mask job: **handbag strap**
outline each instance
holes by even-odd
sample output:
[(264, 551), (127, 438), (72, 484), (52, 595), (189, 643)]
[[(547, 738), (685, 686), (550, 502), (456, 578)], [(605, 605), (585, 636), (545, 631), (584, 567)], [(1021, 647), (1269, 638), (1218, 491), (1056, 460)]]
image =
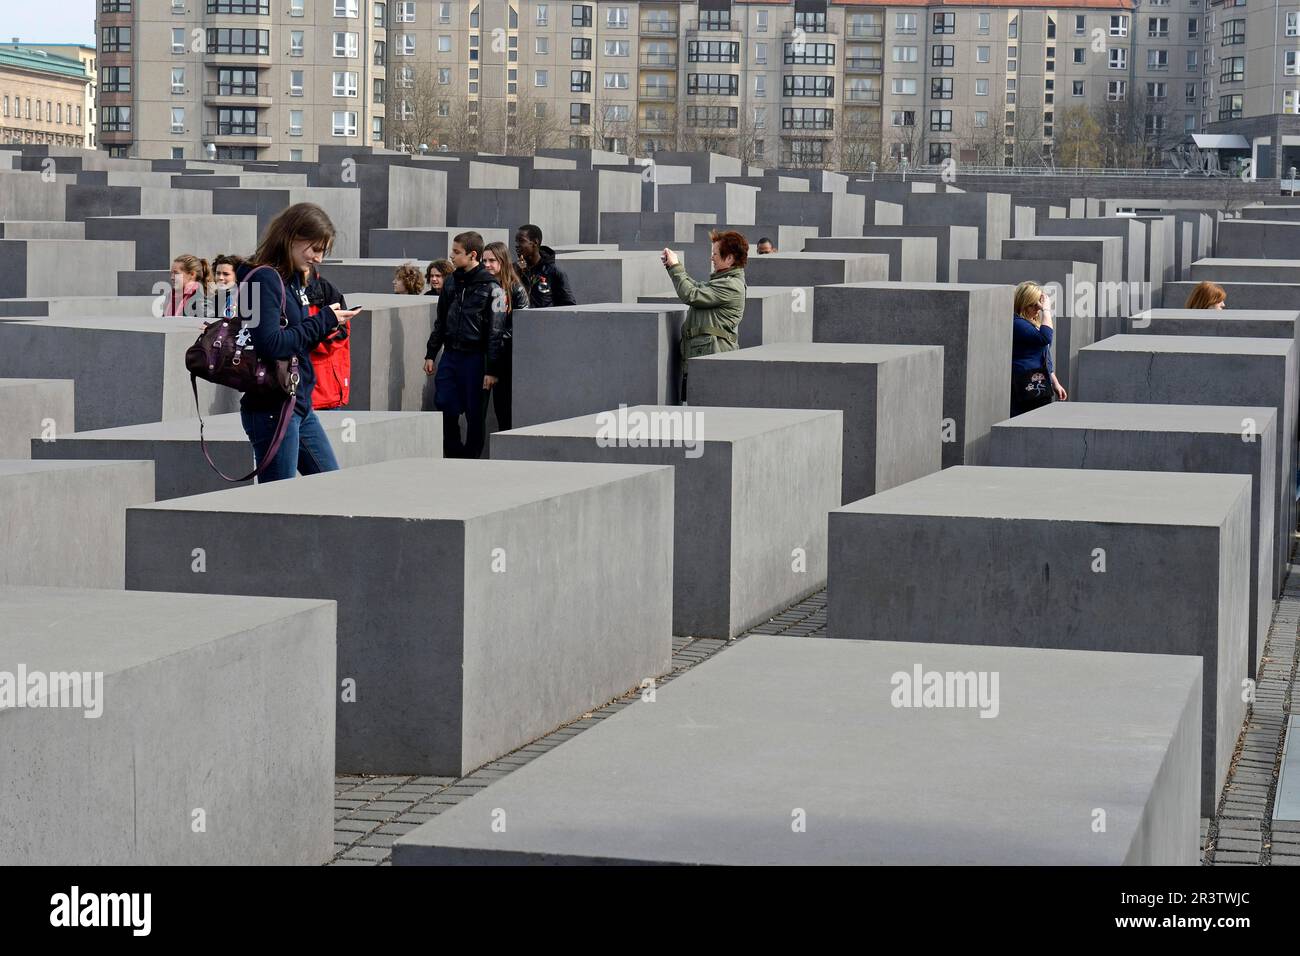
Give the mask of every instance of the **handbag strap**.
[(273, 439), (267, 453), (253, 471), (242, 477), (227, 476), (213, 460), (207, 448), (204, 436), (204, 423), (199, 406), (197, 390), (197, 377), (191, 372), (191, 381), (200, 427), (200, 442), (203, 455), (213, 470), (227, 482), (242, 482), (254, 479), (261, 475), (274, 459), (280, 448), (286, 434), (290, 418), (294, 412), (295, 395), (288, 395), (280, 411)]
[(280, 300), (279, 314), (276, 321), (283, 322), (285, 319), (285, 313), (287, 301), (287, 290), (283, 279), (278, 270), (269, 265), (262, 265), (256, 267), (245, 276), (244, 283), (251, 283), (252, 277), (262, 270), (269, 270), (276, 278), (279, 286)]

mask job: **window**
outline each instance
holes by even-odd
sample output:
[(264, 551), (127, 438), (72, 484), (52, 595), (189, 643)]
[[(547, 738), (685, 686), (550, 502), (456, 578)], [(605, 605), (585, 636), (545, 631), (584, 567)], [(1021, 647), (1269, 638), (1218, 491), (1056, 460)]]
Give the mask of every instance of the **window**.
[(1074, 64), (1084, 64), (1086, 61), (1086, 48), (1080, 47), (1075, 47), (1072, 51)]
[[(688, 62), (694, 62), (739, 63), (739, 43), (726, 41), (689, 41), (688, 46)], [(811, 46), (816, 44), (807, 44)]]
[(289, 112), (289, 126), (288, 135), (293, 136), (303, 136), (303, 121), (304, 111), (300, 109), (291, 109)]
[(334, 17), (355, 18), (359, 17), (358, 8), (359, 4), (358, 0), (334, 0)]
[(835, 63), (835, 45), (830, 43), (784, 43), (784, 63), (791, 64), (831, 65)]
[(915, 111), (893, 111), (891, 118), (891, 125), (897, 127), (909, 127), (915, 125)]
[[(416, 5), (414, 0), (398, 0), (395, 9), (395, 21), (399, 23), (416, 23)], [(449, 22), (450, 18), (449, 3), (439, 3), (439, 18), (441, 22)], [(445, 13), (447, 20), (441, 19)]]
[(629, 73), (615, 72), (606, 72), (604, 75), (604, 88), (608, 90), (624, 90), (629, 88)]
[(1293, 114), (1300, 113), (1300, 90), (1286, 90), (1284, 93), (1283, 114)]
[[(416, 49), (416, 39), (414, 34), (403, 34), (398, 37), (397, 51), (397, 55), (410, 56), (415, 55)], [(383, 65), (378, 60), (376, 65)], [(375, 41), (380, 44), (383, 41)]]
[(1167, 97), (1167, 84), (1162, 82), (1148, 82), (1146, 93), (1148, 100), (1154, 102), (1163, 102)]
[(990, 33), (990, 23), (991, 17), (989, 13), (978, 13), (977, 34), (986, 35)]
[(217, 135), (258, 135), (258, 111), (254, 109), (231, 109), (223, 108), (218, 110)]
[(1300, 65), (1297, 61), (1298, 53), (1294, 50), (1289, 50), (1284, 52), (1284, 67), (1283, 74), (1289, 76), (1300, 75)]
[(1074, 17), (1074, 34), (1077, 36), (1081, 36), (1086, 35), (1086, 15), (1082, 15), (1076, 14)]
[(759, 42), (754, 44), (754, 60), (755, 64), (767, 64), (767, 42)]
[(762, 74), (754, 76), (754, 97), (765, 97), (766, 93), (766, 78)]
[(1108, 81), (1107, 96), (1107, 101), (1121, 101), (1126, 97), (1127, 91), (1127, 81), (1123, 80), (1113, 80)]
[(904, 78), (894, 78), (892, 81), (892, 93), (896, 95), (915, 95), (917, 91), (917, 83), (916, 79)]
[(827, 76), (795, 75), (787, 75), (783, 78), (783, 95), (793, 97), (831, 97), (834, 93), (834, 78)]
[(376, 78), (373, 82), (373, 102), (377, 105), (384, 105), (386, 96), (386, 80), (381, 78)]
[(1196, 17), (1189, 17), (1187, 23), (1187, 35), (1189, 39), (1193, 39), (1197, 38), (1199, 30), (1199, 19)]
[(1018, 17), (1013, 17), (1009, 22), (1007, 36), (1010, 39), (1016, 39), (1018, 36)]
[(1223, 57), (1221, 61), (1221, 69), (1220, 82), (1223, 83), (1244, 81), (1245, 57)]
[(185, 35), (185, 28), (171, 28), (171, 54), (182, 54), (186, 52)]
[(986, 128), (988, 125), (988, 111), (975, 111), (973, 115), (973, 126), (976, 128)]
[(954, 65), (955, 51), (955, 46), (949, 45), (935, 45), (931, 47), (932, 55), (932, 67), (950, 67)]
[(953, 98), (953, 91), (954, 81), (952, 77), (936, 77), (931, 79), (931, 99), (949, 99)]
[[(113, 132), (131, 132), (131, 108), (126, 106), (104, 106), (101, 112), (101, 130), (106, 133)], [(30, 101), (28, 101), (28, 118), (30, 118)]]
[(332, 96), (337, 97), (356, 97), (358, 93), (358, 74), (353, 72), (343, 72), (335, 71), (332, 76)]
[(592, 27), (592, 7), (587, 5), (576, 5), (571, 5), (571, 25), (575, 27)]
[(991, 47), (987, 46), (978, 46), (976, 50), (976, 63), (989, 63), (991, 55)]
[(570, 114), (570, 121), (571, 125), (588, 125), (591, 121), (591, 108), (590, 104), (578, 103), (571, 103)]
[(1159, 50), (1148, 50), (1148, 70), (1168, 70), (1168, 50), (1161, 49)]
[(591, 93), (591, 71), (571, 70), (570, 92)]
[(208, 28), (207, 33), (207, 51), (211, 53), (255, 55), (268, 55), (270, 51), (270, 31), (251, 29), (216, 29)]
[(736, 128), (738, 124), (738, 107), (696, 107), (692, 106), (686, 108), (686, 125), (690, 127), (703, 128)]
[(1075, 97), (1081, 97), (1085, 95), (1085, 88), (1083, 80), (1074, 80), (1072, 83), (1071, 95)]
[(384, 138), (384, 117), (372, 117), (372, 141), (383, 143)]
[[(110, 93), (129, 93), (131, 89), (131, 67), (102, 67), (99, 88), (101, 92)], [(173, 78), (176, 71), (173, 70)]]
[(929, 163), (932, 165), (940, 164), (951, 158), (952, 152), (952, 143), (929, 143)]
[(934, 13), (932, 19), (932, 33), (936, 35), (955, 33), (955, 13)]
[(1232, 94), (1220, 96), (1219, 111), (1219, 120), (1237, 119), (1241, 118), (1242, 114), (1243, 94)]
[(975, 95), (980, 96), (985, 96), (989, 95), (989, 83), (988, 79), (975, 79)]
[(332, 135), (338, 137), (356, 137), (358, 133), (358, 113), (350, 111), (333, 111), (332, 116)]
[(782, 112), (782, 129), (800, 129), (833, 130), (833, 110), (824, 108), (784, 108)]
[(1113, 48), (1108, 51), (1108, 69), (1122, 70), (1127, 68), (1127, 52), (1126, 48)]
[(687, 94), (692, 95), (723, 95), (734, 96), (738, 94), (738, 76), (723, 74), (688, 74), (687, 81)]
[(931, 132), (952, 131), (952, 110), (930, 110), (929, 128)]
[[(215, 13), (224, 14), (269, 15), (270, 0), (207, 0), (207, 12), (211, 14)], [(179, 6), (177, 3), (173, 3), (173, 7)]]
[(1198, 64), (1197, 50), (1188, 50), (1187, 53), (1186, 62), (1187, 70), (1194, 72), (1197, 68)]
[(333, 37), (333, 57), (358, 58), (358, 41), (359, 35), (355, 33), (348, 33), (334, 32)]
[(258, 96), (258, 72), (252, 69), (223, 68), (218, 70), (216, 89), (217, 94), (221, 96)]
[(620, 29), (626, 29), (628, 26), (628, 7), (612, 7), (607, 9), (607, 19), (606, 24), (607, 28)]
[(1190, 81), (1185, 84), (1185, 103), (1190, 104), (1195, 104), (1197, 99), (1197, 85), (1195, 81)]
[(604, 43), (604, 52), (606, 56), (617, 57), (627, 57), (629, 54), (629, 40), (606, 40)]
[(534, 76), (534, 86), (536, 87), (543, 88), (548, 86), (549, 78), (549, 70), (536, 70)]
[(892, 58), (893, 62), (917, 62), (918, 56), (918, 48), (914, 46), (894, 46), (892, 49)]
[(101, 0), (100, 10), (104, 13), (126, 12), (127, 13), (132, 12), (132, 4), (131, 0)]
[(1223, 25), (1223, 34), (1221, 42), (1221, 46), (1245, 44), (1246, 38), (1246, 21), (1242, 19), (1226, 20)]
[(398, 105), (398, 118), (403, 121), (409, 121), (414, 119), (415, 111), (413, 106), (406, 100), (402, 99)]
[(1115, 37), (1123, 37), (1128, 35), (1128, 17), (1125, 15), (1112, 15), (1109, 19), (1109, 35)]
[(1148, 38), (1167, 38), (1169, 35), (1169, 17), (1148, 17)]
[(826, 160), (825, 153), (825, 143), (821, 140), (794, 140), (790, 141), (788, 150), (782, 160), (794, 166), (824, 164)]
[(304, 56), (305, 35), (304, 31), (292, 31), (290, 37), (291, 41), (290, 46), (290, 56)]
[(170, 111), (170, 132), (173, 134), (183, 134), (185, 131), (185, 109), (182, 107), (173, 107)]
[(762, 129), (766, 127), (767, 107), (755, 107), (753, 110), (753, 126), (757, 129)]
[(1285, 36), (1290, 37), (1295, 37), (1300, 36), (1300, 12), (1288, 12), (1285, 16)]
[(592, 40), (588, 38), (580, 38), (576, 37), (571, 39), (571, 59), (576, 60), (582, 60), (591, 59)]
[(449, 53), (452, 49), (452, 38), (448, 35), (440, 35), (437, 39), (437, 50), (441, 53)]
[(549, 55), (549, 38), (545, 36), (535, 37), (535, 55)]
[(450, 85), (452, 81), (452, 73), (451, 68), (445, 67), (439, 67), (438, 72), (437, 81), (439, 85)]
[(900, 34), (915, 34), (917, 29), (917, 15), (914, 13), (897, 13), (895, 20), (895, 33)]
[(118, 52), (131, 52), (131, 27), (104, 27), (101, 34), (100, 53)]
[(373, 48), (373, 63), (377, 66), (383, 66), (385, 62), (386, 42), (381, 40), (375, 40)]

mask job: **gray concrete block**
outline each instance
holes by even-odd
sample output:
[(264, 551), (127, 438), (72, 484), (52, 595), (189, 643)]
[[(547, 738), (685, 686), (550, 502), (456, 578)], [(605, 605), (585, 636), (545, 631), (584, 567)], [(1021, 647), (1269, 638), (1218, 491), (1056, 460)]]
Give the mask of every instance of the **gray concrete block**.
[(623, 404), (669, 405), (678, 403), (680, 372), (679, 340), (684, 309), (615, 303), (523, 310), (513, 320), (513, 381), (512, 423), (517, 427), (596, 413)]
[(729, 183), (719, 183), (697, 180), (688, 184), (658, 185), (655, 211), (667, 211), (688, 210), (699, 213), (712, 213), (717, 223), (738, 224), (755, 224), (756, 204), (759, 190), (753, 187)]
[(986, 455), (989, 428), (1008, 415), (1011, 377), (1012, 290), (1004, 286), (874, 282), (816, 288), (814, 292), (814, 340), (818, 342), (844, 342), (943, 346), (942, 380), (926, 386), (942, 390), (943, 466), (983, 463)]
[[(1040, 236), (1070, 236), (1074, 237), (1119, 236), (1122, 240), (1121, 274), (1117, 277), (1128, 283), (1132, 290), (1131, 299), (1140, 294), (1142, 282), (1154, 281), (1147, 270), (1146, 253), (1146, 224), (1131, 217), (1046, 219), (1038, 230)], [(1151, 301), (1149, 294), (1146, 301)]]
[(694, 241), (696, 225), (713, 225), (715, 216), (711, 213), (677, 212), (600, 212), (600, 234), (603, 240), (621, 245), (631, 243), (652, 243), (667, 246), (679, 243)]
[[(256, 221), (256, 234), (259, 238), (273, 219), (286, 208), (295, 204), (309, 202), (320, 206), (328, 215), (336, 230), (332, 254), (341, 258), (361, 256), (361, 192), (353, 188), (290, 188), (287, 182), (276, 182), (281, 176), (265, 177), (267, 184), (259, 187), (245, 181), (239, 188), (213, 190), (212, 213), (220, 215), (252, 215)], [(246, 247), (236, 246), (224, 251), (245, 254)]]
[(0, 318), (19, 317), (81, 318), (115, 316), (137, 318), (154, 317), (154, 305), (160, 301), (158, 297), (151, 295), (130, 296), (114, 295), (98, 295), (94, 296), (63, 296), (29, 299), (10, 299), (0, 300)]
[(1177, 253), (1176, 222), (1173, 213), (1163, 213), (1159, 215), (1141, 215), (1134, 217), (1136, 221), (1144, 223), (1147, 229), (1146, 244), (1146, 269), (1149, 280), (1152, 284), (1154, 302), (1161, 301), (1163, 283), (1172, 281), (1182, 277), (1176, 274)]
[(778, 251), (793, 252), (800, 251), (807, 239), (818, 236), (820, 232), (817, 226), (769, 223), (744, 224), (734, 223), (701, 223), (694, 226), (694, 243), (705, 247), (703, 259), (707, 261), (710, 249), (710, 232), (736, 231), (745, 236), (750, 245), (749, 258), (751, 262), (757, 257), (756, 247), (760, 238), (765, 237), (775, 240)]
[(1123, 240), (1118, 237), (1086, 237), (1040, 236), (1030, 240), (1011, 239), (1004, 242), (1002, 257), (1009, 260), (1087, 261), (1097, 268), (1097, 287), (1093, 296), (1096, 319), (1096, 340), (1102, 340), (1119, 332), (1121, 318), (1152, 303), (1131, 296), (1132, 289), (1123, 281)]
[(674, 465), (675, 495), (673, 577), (673, 634), (727, 639), (766, 621), (825, 585), (825, 514), (840, 503), (842, 416), (840, 412), (761, 408), (640, 406), (496, 433), (492, 441), (492, 458)]
[(313, 186), (356, 189), (360, 191), (360, 216), (361, 256), (370, 255), (368, 245), (370, 233), (374, 229), (445, 225), (451, 223), (449, 205), (453, 194), (448, 172), (429, 163), (408, 166), (409, 157), (401, 157), (401, 162), (393, 162), (354, 147), (322, 147), (319, 152), (319, 163), (308, 166), (308, 183)]
[[(1250, 479), (1234, 475), (1060, 469), (959, 467), (943, 471), (829, 513), (828, 637), (929, 642), (959, 638), (963, 643), (1201, 656), (1203, 660), (1201, 814), (1213, 815), (1246, 710), (1240, 691), (1247, 672), (1249, 588)], [(944, 574), (934, 574), (933, 558), (945, 554)]]
[(397, 268), (412, 260), (421, 269), (428, 263), (408, 258), (382, 259), (378, 258), (356, 259), (330, 258), (322, 262), (321, 271), (346, 297), (358, 293), (393, 295), (394, 274)]
[(759, 408), (813, 408), (843, 411), (841, 500), (850, 501), (906, 482), (940, 468), (942, 436), (942, 396), (937, 385), (943, 378), (941, 349), (906, 345), (789, 343), (748, 348), (690, 359), (688, 396), (693, 405)]
[(860, 234), (865, 222), (865, 196), (844, 192), (816, 192), (806, 193), (778, 192), (768, 189), (758, 193), (755, 200), (755, 221), (816, 227), (821, 235), (851, 236)]
[(1032, 206), (1014, 205), (1013, 210), (1013, 238), (1030, 238), (1037, 234), (1036, 219), (1036, 209)]
[(1297, 353), (1294, 341), (1281, 339), (1231, 338), (1161, 335), (1120, 335), (1086, 348), (1080, 356), (1080, 387), (1075, 397), (1081, 401), (1269, 407), (1276, 409), (1280, 421), (1276, 477), (1278, 537), (1274, 563), (1274, 594), (1280, 594), (1296, 525)]
[(0, 239), (0, 259), (5, 265), (0, 271), (0, 298), (36, 298), (56, 296), (108, 295), (117, 290), (117, 270), (131, 268), (135, 260), (135, 249), (129, 241), (99, 241), (24, 239)]
[(1014, 287), (1023, 281), (1035, 281), (1047, 289), (1055, 305), (1054, 314), (1055, 332), (1051, 351), (1058, 378), (1067, 392), (1071, 391), (1077, 378), (1079, 351), (1094, 341), (1096, 334), (1095, 299), (1096, 287), (1096, 267), (1091, 263), (1068, 260), (1003, 260), (964, 260), (959, 263), (956, 281), (963, 283), (1000, 284)]
[(924, 193), (912, 192), (905, 197), (903, 223), (910, 225), (941, 226), (955, 225), (976, 226), (979, 237), (979, 258), (994, 259), (1004, 254), (1000, 243), (1011, 236), (1011, 203), (1009, 195), (1002, 193)]
[[(166, 502), (127, 511), (127, 587), (131, 589), (325, 598), (338, 601), (338, 679), (354, 681), (355, 701), (339, 703), (335, 762), (339, 772), (390, 772), (459, 776), (579, 716), (667, 669), (671, 654), (673, 474), (670, 468), (562, 463), (407, 459)], [(282, 547), (250, 553), (243, 543), (253, 537), (275, 539)], [(191, 573), (191, 551), (206, 548), (206, 573)], [(283, 574), (282, 553), (299, 555), (294, 574)], [(421, 587), (393, 588), (416, 573)]]
[(1294, 250), (1300, 242), (1300, 221), (1245, 219), (1228, 219), (1220, 223), (1216, 255), (1225, 258), (1252, 259), (1269, 259), (1289, 250)]
[(569, 170), (537, 169), (527, 174), (525, 178), (528, 186), (533, 189), (577, 192), (579, 199), (578, 233), (577, 241), (588, 243), (601, 241), (600, 226), (600, 213), (605, 212), (638, 213), (641, 209), (642, 174), (640, 168), (626, 168), (620, 169)]
[[(636, 303), (641, 296), (668, 295), (673, 293), (672, 282), (657, 253), (652, 251), (584, 251), (559, 253), (557, 249), (557, 264), (563, 269), (578, 302), (585, 303)], [(688, 267), (696, 261), (694, 256), (681, 258)]]
[(43, 707), (7, 707), (0, 711), (0, 758), (6, 767), (5, 798), (0, 804), (0, 859), (11, 865), (320, 865), (332, 856), (335, 683), (335, 608), (330, 602), (55, 588), (0, 588), (0, 672), (87, 675), (95, 708)]
[(11, 239), (33, 239), (84, 240), (84, 224), (79, 222), (19, 221), (0, 221), (0, 238)]
[(972, 226), (866, 225), (863, 230), (866, 236), (932, 237), (936, 239), (936, 282), (958, 281), (958, 261), (965, 259), (976, 259), (979, 255), (978, 229)]
[(130, 297), (152, 296), (156, 295), (154, 290), (166, 287), (169, 282), (169, 270), (117, 270), (117, 288), (119, 296)]
[[(31, 319), (0, 322), (0, 378), (48, 378), (73, 380), (76, 394), (75, 430), (82, 431), (195, 416), (195, 403), (183, 357), (200, 333), (202, 320), (175, 317), (162, 319)], [(240, 395), (234, 390), (199, 380), (200, 411), (205, 416), (238, 410)]]
[(1197, 336), (1285, 338), (1296, 339), (1300, 322), (1300, 310), (1231, 308), (1220, 309), (1187, 309), (1175, 307), (1145, 310), (1129, 317), (1125, 323), (1125, 333)]
[(72, 430), (74, 419), (74, 383), (66, 380), (0, 378), (0, 460), (31, 458), (30, 447), (32, 440), (55, 439)]
[[(453, 237), (461, 232), (470, 231), (469, 227), (409, 227), (401, 229), (377, 229), (372, 231), (369, 242), (369, 253), (372, 258), (408, 261), (413, 260), (423, 265), (437, 258), (449, 258)], [(499, 241), (505, 243), (513, 256), (513, 234), (509, 229), (481, 227), (473, 230), (479, 232), (487, 243)]]
[[(161, 501), (236, 487), (216, 474), (206, 461), (199, 443), (198, 419), (179, 419), (170, 421), (67, 434), (50, 443), (32, 438), (29, 449), (32, 459), (121, 460), (153, 461), (156, 500)], [(442, 416), (428, 412), (330, 410), (317, 412), (340, 466), (344, 468), (403, 458), (442, 457)], [(255, 466), (250, 444), (237, 412), (205, 419), (203, 434), (211, 457), (228, 476), (247, 474)]]
[(514, 230), (521, 224), (532, 223), (540, 227), (548, 245), (581, 242), (581, 194), (575, 190), (533, 189), (471, 189), (449, 196), (448, 225), (457, 227), (456, 231), (477, 226)]
[(1300, 284), (1300, 259), (1288, 259), (1280, 258), (1258, 259), (1222, 257), (1202, 258), (1192, 264), (1191, 279), (1195, 282), (1207, 280), (1220, 284), (1229, 283), (1267, 283)]
[[(1183, 657), (931, 644), (919, 658), (914, 644), (754, 636), (682, 675), (658, 691), (654, 705), (635, 703), (395, 841), (394, 865), (461, 863), (528, 864), (644, 863), (710, 865), (1197, 864), (1200, 661)], [(996, 719), (982, 720), (969, 708), (894, 707), (902, 682), (916, 671), (1000, 676), (1008, 695)], [(1107, 830), (1095, 833), (1090, 824), (1096, 807), (1107, 808)], [(491, 827), (498, 807), (508, 815), (504, 833)], [(701, 812), (701, 794), (726, 812)]]
[(1251, 477), (1250, 603), (1248, 673), (1254, 678), (1272, 615), (1272, 569), (1275, 537), (1277, 415), (1273, 408), (1219, 406), (1059, 402), (997, 424), (992, 431), (990, 464), (996, 466), (1241, 474)]
[[(1300, 283), (1293, 284), (1262, 282), (1218, 282), (1226, 294), (1225, 310), (1300, 310)], [(1197, 282), (1189, 280), (1165, 284), (1163, 301), (1165, 308), (1178, 309), (1184, 306)]]
[(6, 529), (6, 548), (0, 552), (0, 585), (25, 585), (106, 588), (122, 588), (124, 573), (125, 508), (154, 502), (153, 464), (145, 461), (94, 462), (90, 461), (37, 461), (0, 459), (0, 526)]
[(930, 237), (850, 237), (828, 236), (819, 238), (811, 238), (805, 241), (803, 251), (807, 253), (836, 252), (861, 253), (883, 253), (889, 256), (889, 268), (887, 279), (893, 281), (935, 282), (937, 266), (937, 239)]
[[(812, 338), (812, 289), (748, 285), (744, 315), (738, 330), (739, 346), (743, 348), (781, 342), (810, 342)], [(640, 302), (667, 306), (672, 305), (680, 309), (684, 320), (686, 306), (680, 304), (676, 294), (638, 297)]]
[(215, 254), (227, 252), (249, 255), (258, 243), (258, 218), (253, 215), (173, 215), (169, 216), (121, 216), (88, 218), (85, 223), (87, 240), (127, 240), (135, 243), (134, 269), (138, 270), (167, 269), (178, 255), (193, 254), (209, 259)]
[(780, 252), (762, 256), (750, 255), (745, 270), (747, 282), (759, 286), (812, 286), (853, 282), (887, 281), (890, 257), (883, 253), (815, 252)]
[[(430, 384), (422, 369), (426, 345), (436, 318), (436, 297), (392, 294), (391, 287), (386, 293), (344, 293), (350, 307), (362, 307), (363, 311), (351, 320), (351, 392), (348, 408), (358, 410), (391, 411), (419, 411), (433, 408), (426, 393)], [(325, 267), (327, 276), (338, 284), (331, 267)]]

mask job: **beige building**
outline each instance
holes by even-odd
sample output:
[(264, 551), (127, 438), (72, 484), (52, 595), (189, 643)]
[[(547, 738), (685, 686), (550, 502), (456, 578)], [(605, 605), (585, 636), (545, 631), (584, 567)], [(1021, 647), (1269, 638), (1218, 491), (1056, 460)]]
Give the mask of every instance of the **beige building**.
[(86, 147), (91, 128), (86, 94), (90, 78), (81, 59), (54, 55), (43, 50), (12, 43), (0, 48), (0, 142)]
[(15, 42), (13, 46), (25, 50), (38, 52), (80, 62), (89, 81), (86, 85), (84, 100), (84, 113), (86, 128), (84, 147), (90, 149), (96, 148), (97, 138), (97, 118), (95, 113), (97, 98), (97, 52), (95, 47), (82, 44), (56, 43), (25, 43)]

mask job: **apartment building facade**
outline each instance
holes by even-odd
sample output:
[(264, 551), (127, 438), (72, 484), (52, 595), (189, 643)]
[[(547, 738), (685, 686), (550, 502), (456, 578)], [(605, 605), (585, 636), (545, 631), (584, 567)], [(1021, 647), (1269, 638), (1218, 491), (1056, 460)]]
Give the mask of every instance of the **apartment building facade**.
[(84, 148), (91, 149), (96, 148), (97, 130), (96, 108), (97, 104), (97, 51), (95, 46), (71, 43), (26, 43), (15, 41), (12, 45), (18, 49), (41, 52), (46, 54), (80, 62), (88, 79), (85, 85), (84, 102), (85, 133)]
[(86, 148), (90, 120), (87, 108), (87, 88), (90, 78), (81, 59), (53, 55), (41, 49), (31, 49), (20, 43), (0, 47), (0, 143), (40, 144)]

